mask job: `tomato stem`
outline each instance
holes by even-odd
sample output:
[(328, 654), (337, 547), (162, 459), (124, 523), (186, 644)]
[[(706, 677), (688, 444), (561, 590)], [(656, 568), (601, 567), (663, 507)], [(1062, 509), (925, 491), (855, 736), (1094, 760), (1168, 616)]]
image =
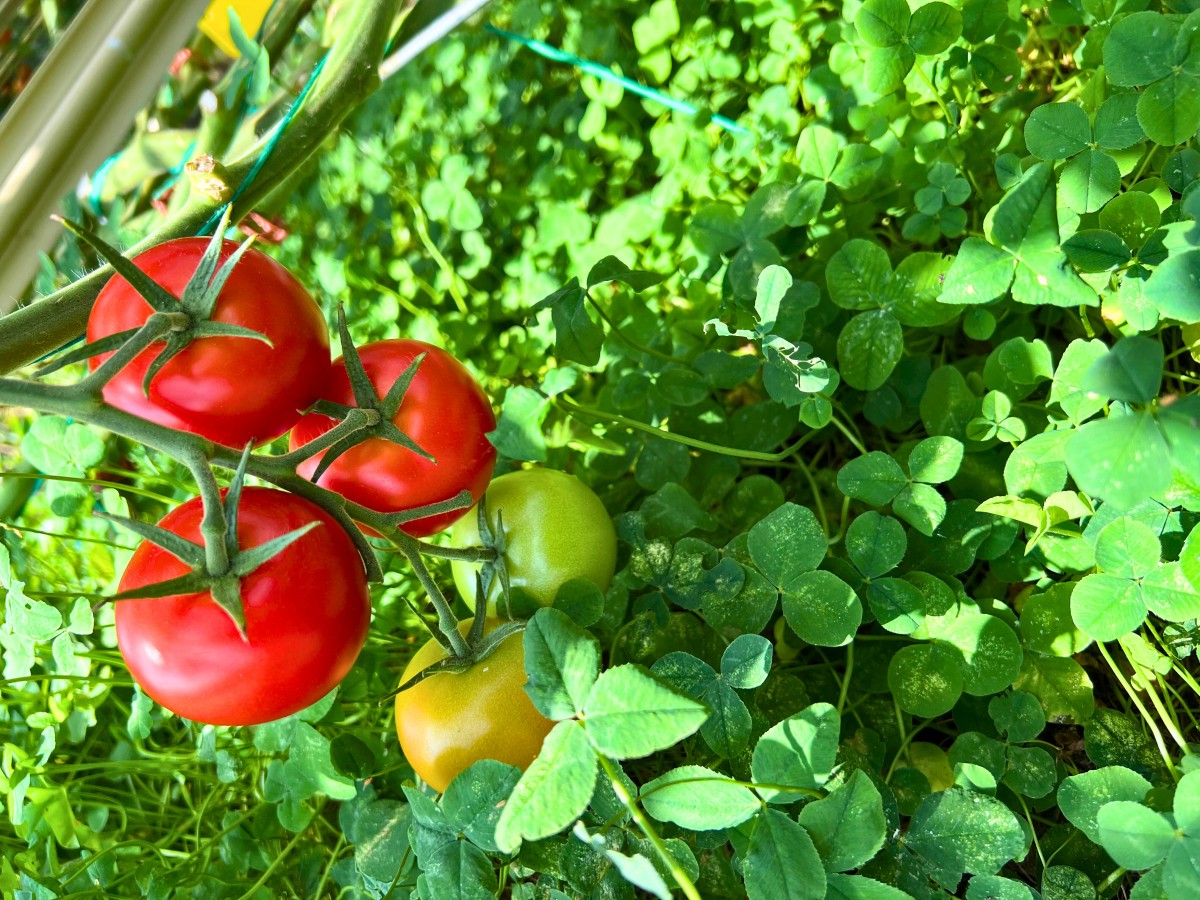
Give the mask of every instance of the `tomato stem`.
[(469, 490), (465, 489), (447, 500), (395, 512), (383, 514), (386, 522), (392, 526), (398, 526), (411, 521), (468, 508), (473, 504), (474, 500)]
[[(400, 0), (364, 0), (351, 6), (321, 72), (305, 102), (302, 127), (287, 128), (273, 144), (269, 136), (258, 142), (244, 155), (227, 163), (227, 180), (230, 185), (244, 186), (230, 219), (236, 222), (310, 158), (358, 103), (367, 97), (380, 83), (378, 69), (401, 5)], [(84, 329), (95, 297), (114, 271), (107, 265), (28, 306), (5, 316), (0, 331), (0, 372), (8, 372), (75, 338)], [(195, 191), (185, 205), (151, 235), (131, 249), (134, 255), (175, 237), (194, 235), (221, 205)]]
[(176, 326), (179, 320), (187, 321), (188, 317), (183, 313), (164, 313), (154, 312), (140, 329), (93, 372), (78, 383), (77, 387), (80, 391), (96, 396), (100, 395), (104, 386), (140, 353)]
[(459, 623), (444, 595), (434, 580), (419, 552), (413, 546), (416, 542), (400, 542), (398, 545), (410, 564), (429, 597), (438, 616), (438, 630), (431, 629), (433, 636), (457, 658), (466, 659), (471, 657), (471, 648), (458, 630)]
[(209, 575), (219, 577), (229, 571), (230, 561), (225, 540), (227, 521), (219, 487), (206, 457), (200, 454), (186, 453), (180, 459), (192, 474), (197, 484), (204, 508), (204, 514), (200, 528), (204, 541), (206, 570)]
[[(196, 481), (207, 510), (210, 506), (217, 511), (206, 515), (206, 568), (217, 575), (229, 569), (229, 554), (222, 541), (225, 515), (211, 465), (234, 471), (242, 464), (242, 453), (199, 436), (175, 430), (109, 406), (81, 382), (73, 385), (48, 385), (30, 381), (0, 378), (0, 405), (35, 408), (43, 412), (65, 416), (114, 432), (185, 463)], [(486, 548), (460, 548), (440, 547), (413, 539), (397, 529), (405, 522), (469, 507), (473, 499), (467, 490), (441, 502), (396, 513), (383, 513), (355, 503), (300, 476), (294, 468), (314, 445), (310, 444), (300, 450), (277, 457), (250, 455), (245, 460), (245, 472), (312, 502), (330, 514), (353, 540), (364, 564), (368, 581), (379, 582), (384, 577), (374, 550), (356, 523), (360, 522), (392, 539), (408, 558), (420, 560), (421, 555), (474, 562), (489, 562), (496, 554)], [(371, 425), (372, 411), (356, 410), (326, 435), (341, 429), (341, 437)], [(425, 574), (435, 606), (446, 602), (422, 563), (418, 575)], [(450, 647), (466, 651), (466, 645), (452, 646), (463, 640), (456, 630)], [(454, 619), (445, 617), (439, 608), (439, 625)], [(146, 331), (134, 340), (146, 339), (152, 331)]]

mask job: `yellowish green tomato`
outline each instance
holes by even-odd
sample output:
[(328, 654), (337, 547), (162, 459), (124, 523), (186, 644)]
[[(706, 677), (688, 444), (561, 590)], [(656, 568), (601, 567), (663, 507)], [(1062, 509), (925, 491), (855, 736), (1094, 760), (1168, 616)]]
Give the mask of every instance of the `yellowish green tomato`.
[[(541, 606), (551, 605), (560, 586), (568, 580), (580, 578), (592, 581), (603, 591), (610, 586), (616, 563), (616, 536), (611, 518), (596, 493), (574, 476), (558, 470), (535, 468), (517, 471), (493, 479), (485, 495), (489, 523), (495, 531), (501, 518), (507, 543), (506, 560), (511, 585), (528, 591)], [(456, 587), (469, 607), (474, 608), (478, 565), (455, 561), (452, 566)], [(480, 546), (477, 510), (473, 510), (453, 525), (452, 544), (457, 547)], [(496, 615), (500, 587), (496, 579), (489, 594), (488, 615)]]
[[(443, 672), (427, 677), (395, 696), (396, 727), (401, 749), (417, 775), (437, 791), (442, 793), (458, 774), (481, 759), (492, 759), (524, 769), (534, 760), (554, 723), (540, 714), (524, 690), (525, 681), (523, 632), (508, 636), (492, 654), (462, 672)], [(448, 656), (444, 648), (432, 638), (410, 660), (401, 678), (401, 683)], [(498, 619), (485, 623), (485, 635), (502, 624)], [(460, 622), (460, 632), (466, 635), (473, 620), (468, 618)]]

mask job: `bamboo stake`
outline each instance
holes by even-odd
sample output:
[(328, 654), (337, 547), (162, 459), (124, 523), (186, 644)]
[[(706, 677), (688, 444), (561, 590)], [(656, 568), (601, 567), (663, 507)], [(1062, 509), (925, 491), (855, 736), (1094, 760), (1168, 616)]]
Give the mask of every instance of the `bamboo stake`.
[(79, 179), (102, 161), (126, 135), (136, 112), (144, 106), (160, 83), (174, 54), (189, 38), (208, 0), (93, 0), (85, 5), (0, 124), (0, 311), (11, 308), (37, 269), (39, 252), (51, 247), (60, 229), (48, 219)]

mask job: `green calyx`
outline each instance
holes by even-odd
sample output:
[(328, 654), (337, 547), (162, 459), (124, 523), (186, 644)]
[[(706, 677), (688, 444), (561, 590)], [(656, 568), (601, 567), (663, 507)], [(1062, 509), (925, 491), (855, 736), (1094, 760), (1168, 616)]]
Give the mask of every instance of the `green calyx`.
[(253, 235), (244, 242), (218, 267), (225, 232), (229, 224), (228, 208), (180, 297), (175, 297), (99, 236), (80, 225), (60, 217), (55, 218), (67, 229), (94, 248), (100, 256), (155, 310), (143, 327), (108, 336), (58, 358), (38, 372), (43, 374), (98, 354), (115, 351), (134, 338), (150, 331), (154, 337), (164, 339), (165, 345), (147, 369), (142, 386), (147, 396), (153, 379), (166, 364), (193, 341), (205, 337), (233, 337), (259, 340), (273, 347), (272, 343), (264, 334), (238, 325), (211, 320), (215, 304), (228, 278), (254, 240)]
[(464, 672), (491, 656), (508, 638), (525, 630), (527, 623), (523, 620), (506, 622), (485, 635), (482, 633), (485, 616), (477, 615), (468, 634), (467, 651), (465, 655), (452, 654), (420, 671), (381, 698), (380, 703), (385, 702), (430, 676), (445, 673), (458, 674)]
[[(96, 514), (122, 526), (170, 553), (192, 569), (188, 574), (114, 594), (113, 600), (162, 598), (208, 591), (216, 603), (230, 616), (243, 640), (248, 640), (241, 590), (241, 581), (321, 523), (315, 521), (252, 548), (240, 549), (237, 537), (238, 510), (250, 449), (247, 445), (233, 480), (217, 511), (219, 520), (223, 523), (221, 540), (223, 553), (215, 554), (228, 562), (218, 572), (209, 561), (213, 555), (206, 546), (188, 540), (160, 526), (124, 517), (103, 513)], [(206, 518), (211, 511), (205, 508)]]
[(425, 355), (418, 354), (382, 398), (367, 375), (348, 330), (343, 305), (338, 305), (338, 323), (346, 368), (356, 403), (356, 407), (348, 407), (328, 401), (319, 401), (310, 411), (344, 418), (353, 408), (378, 413), (377, 420), (337, 441), (326, 450), (311, 478), (315, 483), (334, 461), (352, 447), (371, 437), (381, 438), (410, 450), (425, 459), (436, 463), (436, 459), (396, 426), (393, 421)]
[(477, 507), (478, 530), (481, 546), (494, 551), (494, 557), (484, 562), (476, 574), (476, 618), (474, 625), (481, 622), (488, 607), (488, 599), (493, 581), (498, 580), (506, 611), (511, 619), (511, 585), (506, 563), (507, 542), (503, 521), (503, 510), (497, 510), (497, 526), (493, 530), (488, 519), (485, 495), (481, 497)]

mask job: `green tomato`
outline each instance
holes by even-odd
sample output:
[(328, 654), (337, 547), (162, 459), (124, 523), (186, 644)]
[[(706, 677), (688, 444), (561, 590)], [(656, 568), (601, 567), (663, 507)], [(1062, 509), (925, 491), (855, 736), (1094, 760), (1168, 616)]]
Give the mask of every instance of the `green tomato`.
[[(604, 592), (610, 584), (615, 570), (616, 538), (612, 520), (597, 495), (574, 476), (557, 470), (537, 468), (517, 471), (493, 479), (485, 493), (488, 521), (494, 532), (502, 518), (507, 545), (506, 560), (511, 585), (529, 592), (541, 606), (551, 606), (561, 584), (578, 577), (592, 581)], [(470, 608), (475, 606), (477, 564), (456, 561), (452, 564), (453, 576), (459, 593)], [(480, 546), (477, 509), (456, 522), (451, 534), (454, 547)], [(489, 593), (489, 615), (496, 615), (500, 588), (496, 578)]]

